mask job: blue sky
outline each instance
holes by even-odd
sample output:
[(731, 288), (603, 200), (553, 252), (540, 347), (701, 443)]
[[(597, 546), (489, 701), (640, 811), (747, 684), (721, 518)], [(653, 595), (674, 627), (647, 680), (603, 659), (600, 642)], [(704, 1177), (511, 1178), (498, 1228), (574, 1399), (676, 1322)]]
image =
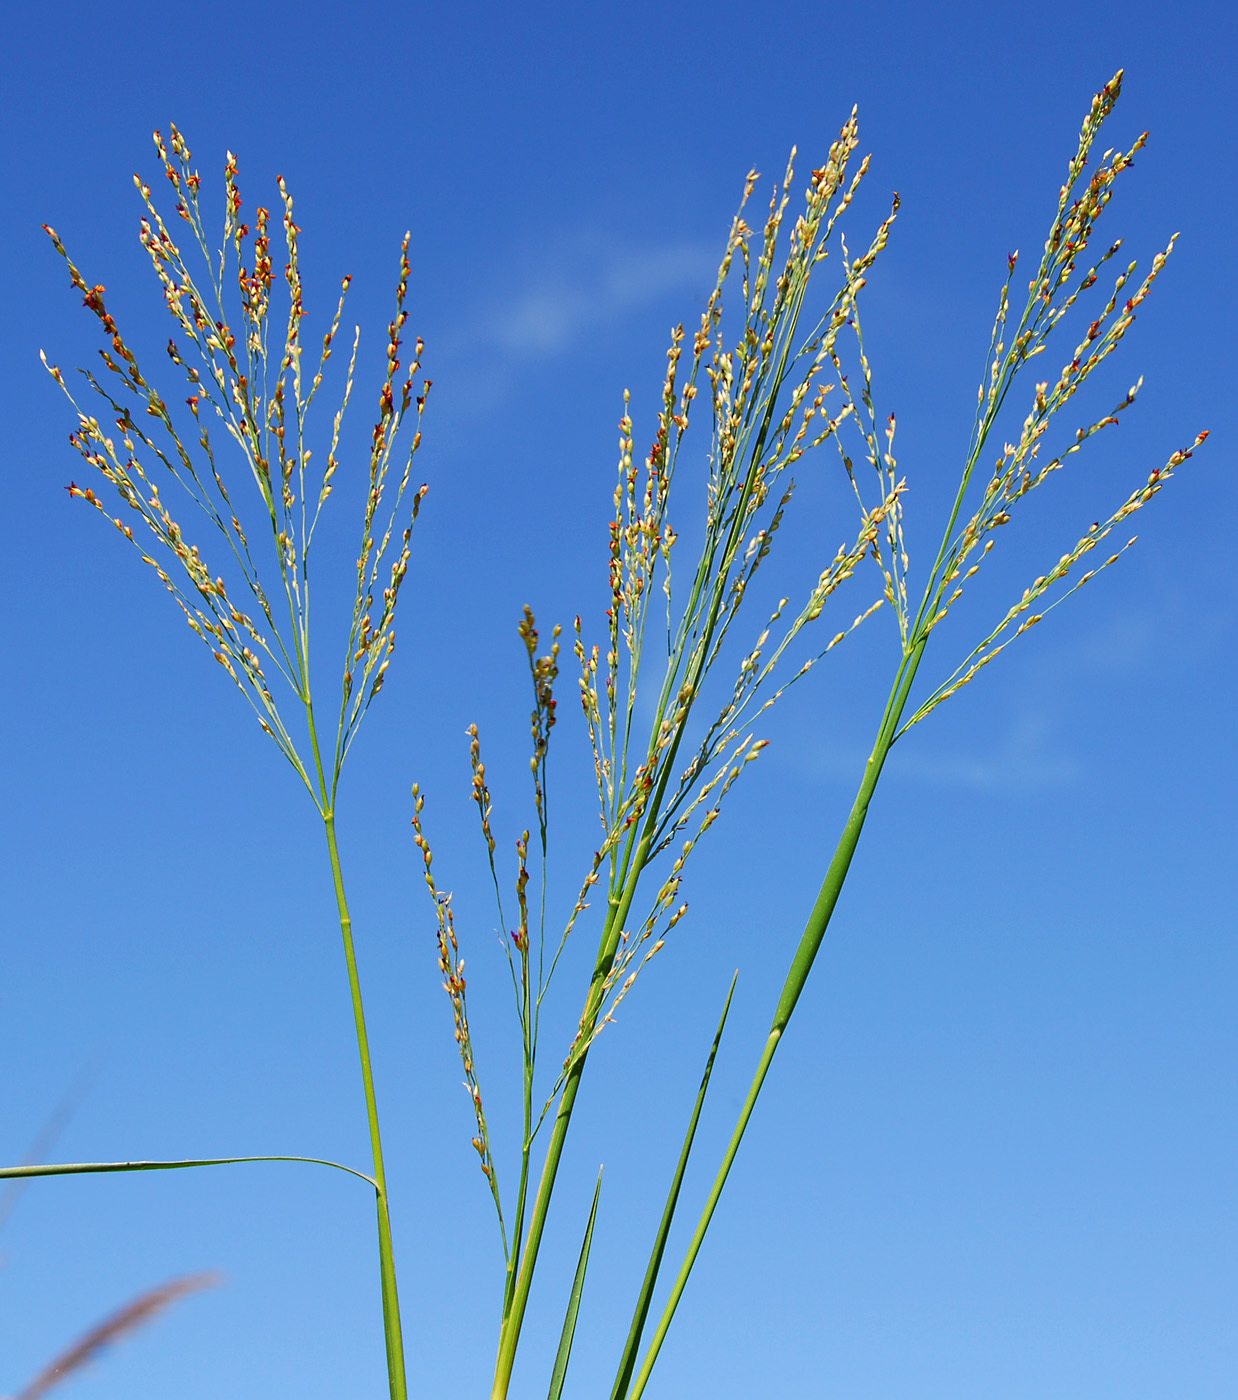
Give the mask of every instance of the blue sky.
[[(17, 1161), (74, 1082), (89, 1083), (53, 1154), (75, 1160), (291, 1151), (364, 1163), (366, 1146), (337, 933), (315, 815), (235, 695), (117, 539), (62, 488), (83, 469), (67, 445), (68, 412), (36, 358), (86, 363), (95, 335), (39, 225), (52, 223), (123, 323), (156, 347), (166, 333), (137, 235), (132, 172), (154, 173), (150, 132), (175, 120), (192, 146), (213, 211), (226, 148), (239, 153), (245, 198), (272, 200), (278, 171), (296, 196), (315, 317), (342, 271), (355, 274), (353, 314), (377, 352), (403, 230), (412, 229), (412, 315), (434, 383), (419, 470), (430, 483), (392, 677), (350, 761), (339, 811), (386, 1125), (414, 1395), (486, 1395), (497, 1318), (498, 1254), (408, 828), (411, 781), (424, 785), (441, 880), (455, 889), (484, 1085), (510, 1148), (511, 1014), (467, 798), (466, 724), (482, 725), (507, 842), (519, 825), (528, 707), (515, 622), (528, 601), (544, 623), (600, 613), (620, 393), (631, 387), (639, 441), (650, 434), (669, 326), (697, 318), (746, 170), (817, 165), (854, 102), (874, 165), (850, 221), (858, 244), (899, 190), (903, 211), (869, 292), (866, 332), (882, 404), (897, 410), (913, 567), (932, 551), (966, 434), (1006, 252), (1038, 247), (1090, 95), (1121, 65), (1128, 78), (1106, 145), (1152, 135), (1105, 220), (1143, 265), (1179, 229), (1179, 247), (1122, 351), (1114, 385), (1146, 376), (1139, 404), (1018, 537), (984, 594), (988, 616), (1201, 427), (1213, 437), (1138, 521), (1139, 546), (896, 749), (839, 910), (668, 1344), (651, 1396), (807, 1394), (846, 1400), (1231, 1396), (1238, 1362), (1234, 725), (1234, 19), (1223, 5), (904, 5), (284, 6), (27, 7), (5, 19), (2, 96), (6, 548), (2, 553), (5, 704), (0, 1159)], [(604, 1394), (730, 971), (741, 974), (684, 1208), (698, 1205), (749, 1078), (785, 968), (857, 783), (895, 639), (881, 614), (769, 721), (771, 741), (689, 875), (691, 910), (592, 1057), (512, 1395), (541, 1395), (598, 1162), (606, 1179), (568, 1396)], [(0, 1233), (0, 1394), (14, 1392), (60, 1345), (144, 1287), (199, 1268), (221, 1270), (226, 1284), (187, 1302), (70, 1384), (82, 1398), (384, 1394), (369, 1202), (360, 1186), (303, 1168), (244, 1167), (221, 1172), (35, 1183)], [(591, 821), (584, 740), (566, 702), (553, 771), (567, 884)], [(549, 1058), (571, 1031), (592, 933), (586, 933), (552, 1003)], [(786, 568), (811, 569), (821, 506), (809, 487), (807, 513), (788, 529)], [(340, 488), (334, 549), (346, 560), (354, 501)]]

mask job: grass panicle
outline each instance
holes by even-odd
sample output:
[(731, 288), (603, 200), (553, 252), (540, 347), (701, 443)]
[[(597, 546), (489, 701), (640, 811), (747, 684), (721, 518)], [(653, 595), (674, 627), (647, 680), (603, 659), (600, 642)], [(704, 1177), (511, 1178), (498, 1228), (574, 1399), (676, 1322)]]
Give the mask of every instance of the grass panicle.
[[(176, 197), (175, 212), (205, 264), (195, 275), (156, 206), (150, 185), (134, 176), (144, 211), (139, 234), (177, 333), (166, 345), (169, 360), (184, 375), (184, 409), (175, 412), (149, 379), (106, 305), (103, 285), (87, 283), (53, 228), (46, 231), (108, 342), (99, 354), (103, 372), (81, 370), (85, 383), (103, 405), (102, 421), (79, 403), (57, 366), (47, 368), (69, 397), (79, 421), (69, 441), (114, 491), (125, 509), (112, 521), (176, 601), (186, 620), (239, 688), (324, 815), (333, 803), (345, 755), (370, 704), (381, 689), (395, 647), (395, 606), (408, 569), (411, 533), (426, 487), (409, 488), (429, 382), (419, 380), (423, 344), (418, 338), (406, 369), (401, 362), (409, 274), (408, 234), (401, 247), (395, 314), (388, 327), (386, 365), (368, 449), (368, 475), (349, 637), (341, 673), (341, 713), (324, 766), (317, 753), (316, 729), (299, 745), (272, 683), (279, 676), (300, 711), (310, 711), (310, 559), (315, 527), (338, 474), (341, 424), (351, 398), (360, 332), (356, 332), (322, 470), (313, 466), (308, 417), (337, 342), (350, 278), (343, 278), (339, 300), (308, 379), (303, 373), (305, 311), (293, 198), (279, 179), (288, 315), (272, 341), (274, 271), (270, 210), (258, 207), (253, 228), (242, 222), (236, 158), (226, 158), (223, 246), (212, 253), (199, 204), (200, 179), (183, 138), (173, 125), (169, 141), (155, 133), (156, 152)], [(243, 523), (242, 482), (234, 481), (220, 459), (213, 426), (238, 449), (256, 494), (256, 522)], [(208, 536), (205, 544), (193, 543), (168, 492), (175, 492)], [(211, 540), (223, 551), (232, 584), (208, 565), (204, 551)], [(72, 483), (68, 492), (108, 514), (106, 502), (91, 486)], [(401, 430), (410, 414), (417, 424), (401, 457), (394, 456)]]

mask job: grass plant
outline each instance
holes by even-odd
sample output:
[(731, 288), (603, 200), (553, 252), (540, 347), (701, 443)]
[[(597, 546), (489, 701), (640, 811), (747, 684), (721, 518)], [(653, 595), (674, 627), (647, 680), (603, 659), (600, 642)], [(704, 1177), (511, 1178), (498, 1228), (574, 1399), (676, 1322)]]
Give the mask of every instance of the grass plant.
[[(860, 323), (865, 287), (892, 234), (899, 202), (853, 252), (842, 226), (866, 172), (855, 111), (797, 196), (795, 152), (760, 219), (747, 222), (758, 175), (750, 173), (699, 326), (673, 331), (651, 449), (641, 458), (626, 394), (607, 551), (608, 605), (597, 641), (581, 619), (544, 637), (529, 608), (518, 623), (530, 682), (530, 821), (504, 856), (478, 727), (468, 730), (471, 791), (514, 995), (520, 1042), (520, 1140), (509, 1153), (492, 1140), (474, 1043), (452, 898), (436, 873), (423, 791), (413, 786), (413, 833), (434, 911), (439, 963), (472, 1108), (472, 1140), (502, 1238), (502, 1296), (492, 1400), (508, 1396), (550, 1209), (592, 1047), (686, 914), (685, 867), (761, 749), (760, 717), (875, 613), (888, 620), (893, 646), (887, 695), (853, 802), (792, 959), (737, 1121), (668, 1289), (658, 1287), (735, 982), (724, 1006), (610, 1384), (610, 1400), (636, 1400), (645, 1392), (763, 1087), (836, 908), (884, 767), (895, 745), (1053, 609), (1124, 554), (1126, 521), (1154, 499), (1207, 434), (1140, 474), (1106, 519), (1070, 533), (1065, 550), (925, 684), (920, 673), (937, 633), (1027, 499), (1132, 407), (1140, 385), (1059, 435), (1055, 421), (1124, 339), (1173, 249), (1173, 239), (1140, 276), (1118, 241), (1094, 247), (1097, 224), (1143, 143), (1092, 154), (1121, 90), (1121, 72), (1094, 97), (1024, 293), (1018, 253), (1009, 254), (970, 434), (941, 536), (927, 569), (912, 568), (893, 415), (881, 409)], [(310, 377), (303, 377), (301, 286), (291, 200), (280, 181), (289, 309), (282, 344), (268, 352), (273, 275), (266, 209), (242, 225), (234, 159), (228, 157), (222, 253), (205, 236), (188, 150), (176, 131), (156, 149), (208, 274), (195, 281), (141, 180), (142, 238), (180, 337), (168, 350), (189, 388), (190, 436), (146, 379), (102, 301), (48, 231), (110, 343), (85, 384), (105, 402), (104, 423), (79, 407), (73, 443), (124, 503), (115, 528), (138, 548), (302, 781), (323, 822), (345, 951), (373, 1159), (365, 1178), (375, 1193), (390, 1393), (407, 1394), (379, 1122), (334, 819), (342, 763), (392, 658), (394, 613), (423, 488), (409, 486), (418, 431), (396, 465), (395, 440), (407, 415), (421, 418), (420, 341), (408, 369), (400, 368), (409, 266), (405, 239), (368, 475), (356, 585), (338, 709), (320, 732), (310, 680), (309, 557), (315, 525), (337, 474), (341, 417), (352, 393), (356, 337), (322, 472), (311, 471), (305, 424), (340, 327), (343, 297)], [(564, 646), (570, 646), (598, 808), (600, 838), (571, 904), (556, 922), (546, 869), (552, 840), (548, 769)], [(781, 597), (757, 625), (735, 624), (778, 538), (809, 458), (846, 479), (855, 510), (795, 601)], [(598, 937), (579, 1011), (549, 1069), (542, 1054), (543, 1010), (569, 940), (587, 925)], [(169, 512), (160, 490), (166, 471), (223, 539), (236, 585), (214, 575)], [(564, 1388), (602, 1194), (599, 1175), (568, 1298), (548, 1396), (558, 1400)], [(214, 453), (217, 424), (240, 451), (260, 504), (261, 526), (244, 530)], [(698, 555), (681, 564), (675, 522), (685, 490), (705, 500)], [(270, 1158), (186, 1162), (13, 1167), (1, 1176), (168, 1168)], [(868, 577), (873, 588), (829, 626), (821, 620)], [(94, 488), (72, 485), (69, 492), (111, 516)], [(1057, 370), (1038, 380), (1030, 363), (1046, 352)], [(709, 445), (694, 450), (702, 412)]]

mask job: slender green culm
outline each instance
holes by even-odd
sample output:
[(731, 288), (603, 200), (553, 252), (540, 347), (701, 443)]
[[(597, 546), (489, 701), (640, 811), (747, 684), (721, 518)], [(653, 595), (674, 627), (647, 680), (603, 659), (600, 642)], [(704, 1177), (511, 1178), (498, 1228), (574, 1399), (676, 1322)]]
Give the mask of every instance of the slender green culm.
[(349, 914), (340, 865), (333, 812), (328, 812), (325, 818), (327, 840), (342, 933), (362, 1076), (374, 1171), (384, 1331), (391, 1394), (394, 1400), (403, 1400), (407, 1392), (402, 1334), (381, 1135), (362, 997), (358, 975)]

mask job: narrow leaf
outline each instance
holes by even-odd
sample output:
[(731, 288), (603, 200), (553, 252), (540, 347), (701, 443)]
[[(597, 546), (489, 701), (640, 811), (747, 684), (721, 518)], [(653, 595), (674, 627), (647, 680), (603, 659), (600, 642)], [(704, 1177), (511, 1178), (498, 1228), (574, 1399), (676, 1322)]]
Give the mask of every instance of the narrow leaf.
[(733, 977), (707, 1061), (690, 1121), (639, 1295), (631, 1326), (610, 1400), (625, 1400), (635, 1366), (641, 1337), (651, 1304), (652, 1298), (699, 1118), (728, 1014), (738, 974)]
[(169, 1170), (265, 1162), (301, 1163), (324, 1166), (341, 1171), (365, 1181), (377, 1191), (377, 1183), (364, 1173), (336, 1162), (299, 1156), (278, 1155), (164, 1161), (141, 1161), (94, 1163), (28, 1164), (0, 1168), (0, 1180), (15, 1180), (67, 1175)]
[(555, 1359), (548, 1396), (548, 1400), (560, 1400), (571, 1351), (587, 1267), (600, 1190), (602, 1172), (600, 1168), (597, 1183), (568, 1304), (558, 1351)]

